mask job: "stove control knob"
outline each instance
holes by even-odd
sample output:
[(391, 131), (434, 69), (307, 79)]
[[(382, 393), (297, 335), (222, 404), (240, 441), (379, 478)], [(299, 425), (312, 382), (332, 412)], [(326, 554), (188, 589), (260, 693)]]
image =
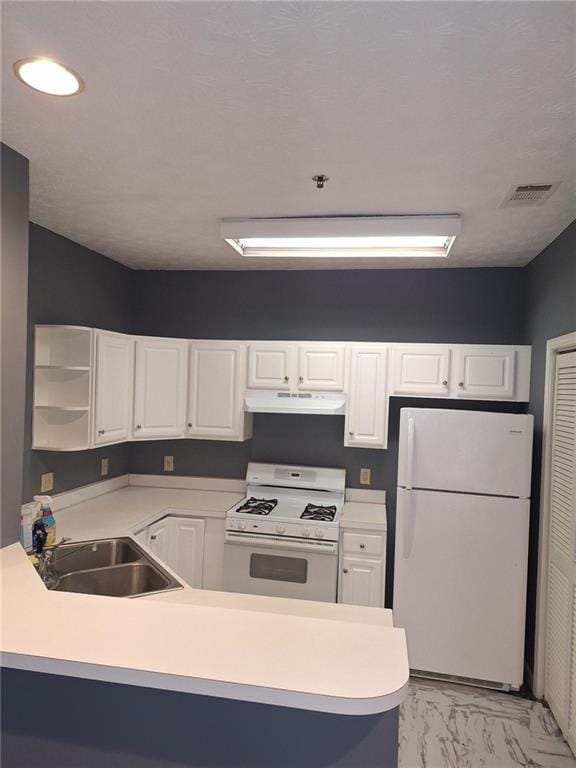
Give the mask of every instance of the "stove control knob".
[(239, 530), (245, 530), (246, 528), (246, 522), (241, 520), (239, 520), (237, 526)]
[(315, 530), (315, 534), (316, 538), (323, 538), (324, 535), (324, 531), (322, 529), (318, 528)]
[(310, 535), (310, 529), (308, 528), (304, 528), (303, 527), (302, 532), (303, 537), (309, 537)]
[(281, 534), (285, 533), (286, 529), (284, 525), (280, 524), (276, 526), (276, 532), (279, 534)]

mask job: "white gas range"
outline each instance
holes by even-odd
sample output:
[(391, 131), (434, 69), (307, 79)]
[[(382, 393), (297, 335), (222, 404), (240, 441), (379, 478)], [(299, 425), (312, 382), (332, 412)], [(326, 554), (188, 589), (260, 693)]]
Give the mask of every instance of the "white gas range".
[(337, 571), (339, 528), (339, 519), (344, 501), (345, 485), (345, 470), (286, 465), (249, 463), (247, 473), (247, 497), (227, 513), (224, 558), (224, 589), (229, 591), (335, 602), (337, 593)]

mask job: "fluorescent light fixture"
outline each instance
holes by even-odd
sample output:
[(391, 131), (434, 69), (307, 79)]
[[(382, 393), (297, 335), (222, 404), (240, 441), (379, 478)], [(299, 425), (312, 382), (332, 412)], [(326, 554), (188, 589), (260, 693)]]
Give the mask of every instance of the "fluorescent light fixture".
[(243, 219), (225, 220), (221, 222), (221, 236), (242, 255), (248, 257), (360, 258), (373, 257), (379, 258), (400, 257), (416, 258), (425, 257), (447, 257), (460, 227), (460, 216), (451, 214), (435, 216), (334, 217), (328, 218)]
[(69, 96), (77, 94), (83, 90), (84, 86), (83, 82), (79, 75), (68, 67), (48, 58), (42, 57), (36, 57), (19, 60), (15, 63), (13, 68), (15, 74), (21, 82), (33, 89), (54, 96)]

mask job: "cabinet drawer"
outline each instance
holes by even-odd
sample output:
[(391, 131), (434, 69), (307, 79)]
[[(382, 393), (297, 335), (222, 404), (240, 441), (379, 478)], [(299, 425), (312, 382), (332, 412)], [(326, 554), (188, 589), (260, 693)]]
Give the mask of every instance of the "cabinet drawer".
[(373, 534), (349, 533), (343, 533), (343, 549), (345, 553), (355, 554), (380, 555), (383, 550), (383, 538), (381, 535)]

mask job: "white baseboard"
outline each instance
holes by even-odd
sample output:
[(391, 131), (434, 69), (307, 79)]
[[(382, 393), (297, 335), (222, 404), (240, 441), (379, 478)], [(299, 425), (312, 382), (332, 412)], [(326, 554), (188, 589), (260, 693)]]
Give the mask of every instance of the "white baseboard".
[[(129, 475), (125, 474), (114, 478), (100, 481), (57, 494), (53, 495), (49, 494), (53, 501), (53, 511), (57, 511), (66, 508), (119, 489), (129, 484)], [(33, 506), (36, 506), (36, 502), (33, 501), (21, 506), (23, 511)]]
[[(52, 510), (57, 511), (117, 490), (128, 485), (132, 486), (194, 490), (219, 491), (239, 493), (246, 493), (246, 482), (242, 479), (189, 476), (150, 475), (134, 474), (126, 474), (121, 476), (97, 482), (57, 494), (52, 496), (54, 506)], [(380, 490), (346, 488), (345, 495), (346, 501), (386, 504), (386, 491)], [(22, 506), (22, 510), (26, 510), (37, 502), (30, 502)]]
[(241, 479), (187, 476), (150, 475), (134, 474), (129, 474), (129, 485), (134, 486), (145, 486), (159, 488), (169, 488), (191, 490), (224, 491), (239, 493), (244, 493), (246, 489), (246, 481)]

